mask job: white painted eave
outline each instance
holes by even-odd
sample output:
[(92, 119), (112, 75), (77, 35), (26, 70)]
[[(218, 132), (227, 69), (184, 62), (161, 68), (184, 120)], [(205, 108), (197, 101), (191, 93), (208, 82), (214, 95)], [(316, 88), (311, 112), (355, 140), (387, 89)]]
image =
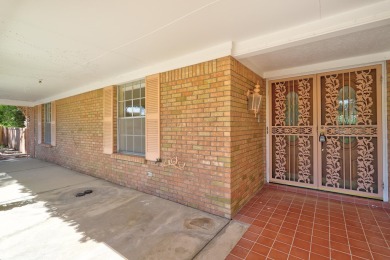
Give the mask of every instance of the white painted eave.
[(35, 103), (33, 102), (24, 101), (20, 100), (14, 100), (4, 99), (0, 99), (0, 104), (3, 105), (21, 106), (27, 107), (31, 107), (35, 106)]
[(237, 58), (244, 58), (260, 54), (317, 41), (349, 33), (368, 29), (388, 24), (390, 23), (390, 2), (388, 1), (364, 7), (309, 23), (273, 33), (234, 43), (232, 55)]
[[(358, 51), (345, 55), (342, 59), (336, 54), (331, 61), (319, 56), (315, 59), (307, 59), (300, 63), (286, 63), (284, 57), (285, 52), (293, 56), (290, 48), (299, 46), (301, 50), (311, 43), (316, 43), (358, 32), (373, 29), (390, 24), (390, 1), (374, 1), (370, 2), (346, 0), (342, 3), (332, 2), (309, 2), (291, 3), (286, 0), (285, 6), (280, 7), (275, 3), (259, 2), (255, 0), (246, 0), (239, 3), (219, 0), (204, 0), (185, 4), (178, 1), (175, 16), (159, 17), (160, 24), (146, 23), (127, 28), (134, 30), (134, 39), (132, 33), (117, 42), (115, 40), (129, 30), (119, 30), (116, 22), (106, 27), (106, 33), (110, 33), (109, 29), (117, 29), (113, 35), (102, 39), (115, 39), (99, 46), (99, 33), (94, 33), (94, 44), (88, 46), (88, 37), (83, 38), (84, 34), (74, 28), (75, 24), (67, 26), (66, 17), (60, 20), (48, 11), (49, 20), (37, 24), (37, 31), (42, 39), (31, 33), (31, 28), (19, 22), (2, 35), (13, 39), (5, 47), (15, 46), (15, 55), (23, 46), (28, 50), (23, 53), (28, 58), (18, 60), (18, 55), (4, 56), (9, 58), (10, 77), (17, 74), (15, 86), (8, 84), (1, 85), (6, 91), (0, 99), (0, 104), (7, 104), (23, 106), (32, 106), (68, 97), (112, 85), (116, 85), (142, 78), (149, 75), (183, 67), (230, 55), (242, 61), (245, 65), (264, 78), (275, 78), (316, 72), (357, 65), (382, 62), (390, 58), (390, 47), (370, 51), (374, 54), (367, 55), (367, 51)], [(296, 15), (296, 20), (291, 20), (285, 15), (278, 19), (278, 13), (257, 24), (256, 10), (264, 6), (264, 13), (269, 7), (276, 12), (302, 11), (302, 16)], [(33, 5), (17, 18), (21, 19), (26, 16), (33, 21), (37, 20), (41, 9)], [(61, 27), (65, 32), (46, 33), (46, 25), (50, 23), (50, 19)], [(329, 6), (322, 17), (316, 6), (321, 3)], [(275, 62), (274, 52), (283, 53), (282, 64)], [(230, 17), (240, 5), (244, 11), (234, 19)], [(54, 3), (49, 1), (43, 7), (57, 8)], [(15, 9), (25, 6), (21, 3), (12, 2)], [(25, 65), (25, 74), (19, 73), (20, 65)], [(133, 8), (142, 7), (147, 3), (134, 4)], [(12, 18), (11, 12), (4, 8), (3, 12)], [(262, 61), (273, 66), (257, 66)], [(84, 12), (78, 12), (78, 19), (84, 18)], [(95, 23), (91, 23), (91, 28), (96, 32), (100, 32), (99, 28), (92, 27)], [(60, 3), (65, 7), (75, 7), (69, 3)], [(42, 59), (41, 67), (34, 55)], [(13, 94), (15, 89), (19, 90), (20, 96)], [(149, 20), (162, 13), (157, 11)], [(263, 54), (267, 55), (270, 61), (263, 59)], [(42, 77), (45, 84), (37, 84)], [(94, 17), (100, 22), (99, 12)], [(47, 69), (47, 78), (41, 76)], [(57, 46), (59, 42), (64, 44), (61, 48)], [(10, 99), (22, 99), (23, 94), (26, 101)], [(62, 33), (64, 38), (55, 38)], [(107, 8), (113, 5), (101, 4)], [(128, 7), (134, 3), (124, 3)], [(276, 20), (282, 22), (274, 26)], [(186, 8), (190, 3), (192, 8)], [(68, 14), (74, 14), (70, 9)], [(142, 26), (147, 26), (144, 32)]]
[(361, 66), (365, 66), (382, 63), (387, 60), (390, 60), (390, 52), (385, 52), (372, 54), (349, 58), (330, 61), (291, 68), (284, 69), (272, 71), (264, 72), (262, 76), (269, 80), (291, 77), (302, 75), (314, 74), (319, 73), (326, 72), (330, 70), (339, 70), (348, 68)]

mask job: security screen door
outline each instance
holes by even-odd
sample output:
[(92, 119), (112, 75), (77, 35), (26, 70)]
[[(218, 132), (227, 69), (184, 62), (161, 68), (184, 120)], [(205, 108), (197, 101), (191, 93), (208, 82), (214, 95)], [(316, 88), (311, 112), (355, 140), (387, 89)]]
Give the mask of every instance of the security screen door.
[(271, 164), (270, 181), (290, 185), (319, 189), (368, 197), (377, 198), (382, 198), (382, 179), (381, 104), (381, 65), (373, 66), (280, 80), (271, 81), (271, 135)]

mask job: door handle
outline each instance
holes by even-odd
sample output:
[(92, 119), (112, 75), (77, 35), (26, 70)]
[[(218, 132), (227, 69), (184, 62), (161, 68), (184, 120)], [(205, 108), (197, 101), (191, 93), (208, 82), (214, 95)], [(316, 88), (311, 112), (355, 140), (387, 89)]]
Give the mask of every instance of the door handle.
[(319, 140), (319, 142), (326, 142), (326, 135), (325, 137), (324, 133), (320, 133)]

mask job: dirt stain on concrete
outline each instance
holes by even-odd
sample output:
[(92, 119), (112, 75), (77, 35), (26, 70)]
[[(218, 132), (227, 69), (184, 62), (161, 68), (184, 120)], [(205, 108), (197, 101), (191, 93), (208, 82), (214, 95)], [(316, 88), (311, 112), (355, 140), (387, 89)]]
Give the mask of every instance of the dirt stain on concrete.
[(212, 220), (211, 218), (203, 217), (202, 217), (200, 218), (186, 219), (184, 223), (184, 226), (188, 229), (196, 229), (200, 228), (206, 230), (210, 230), (214, 228), (215, 224), (214, 220)]
[(128, 227), (132, 227), (140, 225), (146, 224), (152, 220), (152, 217), (142, 212), (130, 212), (132, 213), (128, 215), (128, 218), (127, 223)]

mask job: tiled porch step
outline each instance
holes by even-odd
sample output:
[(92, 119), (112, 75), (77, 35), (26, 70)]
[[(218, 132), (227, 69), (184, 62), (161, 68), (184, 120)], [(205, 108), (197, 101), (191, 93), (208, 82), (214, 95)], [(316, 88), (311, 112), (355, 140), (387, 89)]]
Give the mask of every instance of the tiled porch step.
[(342, 195), (336, 195), (331, 193), (271, 184), (266, 186), (240, 210), (235, 219), (251, 225), (247, 231), (226, 259), (352, 259), (390, 259), (390, 208), (381, 206), (375, 200), (363, 199)]
[(365, 205), (378, 207), (390, 209), (390, 203), (377, 200), (359, 197), (348, 195), (332, 193), (333, 192), (315, 190), (291, 186), (272, 183), (269, 183), (264, 186), (268, 188), (291, 192), (313, 196), (320, 198), (324, 198), (337, 201), (342, 201), (348, 203), (353, 203), (361, 205)]

